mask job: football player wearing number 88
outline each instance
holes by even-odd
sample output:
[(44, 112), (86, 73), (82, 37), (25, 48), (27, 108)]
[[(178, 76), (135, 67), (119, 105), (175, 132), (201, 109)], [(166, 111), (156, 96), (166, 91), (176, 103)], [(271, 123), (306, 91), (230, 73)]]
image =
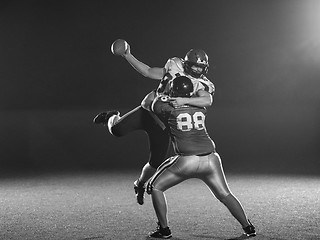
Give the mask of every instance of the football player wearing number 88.
[[(197, 178), (202, 180), (209, 188), (214, 196), (224, 204), (244, 229), (244, 233), (238, 239), (244, 239), (256, 236), (255, 228), (248, 219), (244, 210), (240, 202), (231, 192), (227, 184), (221, 161), (219, 154), (215, 151), (215, 145), (206, 130), (205, 124), (206, 108), (183, 105), (178, 107), (174, 107), (171, 102), (158, 96), (154, 101), (152, 105), (152, 111), (164, 122), (168, 129), (174, 148), (176, 155), (168, 159), (160, 165), (156, 172), (147, 185), (147, 192), (151, 195), (153, 204), (158, 220), (158, 226), (156, 231), (153, 232), (148, 236), (158, 238), (171, 238), (171, 231), (168, 226), (167, 211), (167, 204), (164, 191), (190, 178)], [(174, 79), (171, 85), (171, 96), (173, 95), (177, 98), (182, 97), (186, 97), (185, 86), (192, 86), (191, 80), (178, 78), (179, 82)], [(179, 97), (179, 89), (183, 90)], [(184, 86), (180, 85), (182, 81)]]

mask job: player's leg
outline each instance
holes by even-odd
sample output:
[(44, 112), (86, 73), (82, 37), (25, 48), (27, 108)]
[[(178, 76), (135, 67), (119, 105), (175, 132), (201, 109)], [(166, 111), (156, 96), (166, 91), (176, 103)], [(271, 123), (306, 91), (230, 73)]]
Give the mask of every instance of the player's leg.
[(143, 127), (142, 123), (143, 111), (142, 113), (143, 107), (139, 106), (128, 112), (122, 116), (120, 116), (120, 112), (115, 110), (100, 113), (94, 118), (93, 122), (97, 124), (102, 124), (103, 126), (107, 126), (110, 133), (115, 136), (119, 137), (127, 135), (127, 134), (136, 130), (141, 130)]
[[(137, 199), (137, 201), (141, 206), (144, 202), (144, 195), (145, 189), (144, 185), (147, 180), (151, 177), (156, 170), (157, 166), (152, 163), (157, 162), (159, 158), (161, 158), (161, 162), (165, 159), (165, 155), (161, 154), (162, 151), (154, 150), (154, 148), (159, 149), (167, 149), (165, 141), (162, 141), (163, 137), (168, 138), (167, 134), (164, 136), (162, 129), (156, 124), (154, 120), (151, 116), (149, 112), (140, 106), (138, 106), (124, 115), (120, 117), (120, 113), (117, 111), (111, 111), (98, 114), (94, 119), (94, 123), (99, 124), (101, 123), (105, 126), (107, 122), (108, 129), (111, 134), (118, 137), (124, 136), (134, 131), (139, 130), (143, 130), (148, 133), (150, 148), (150, 154), (148, 163), (144, 166), (141, 172), (139, 179), (134, 182), (134, 189)], [(158, 140), (154, 143), (156, 138)], [(152, 165), (149, 164), (150, 161)], [(151, 159), (155, 158), (155, 160)]]
[(120, 137), (125, 135), (136, 130), (143, 130), (147, 133), (149, 141), (149, 148), (150, 152), (149, 156), (149, 160), (144, 166), (138, 179), (134, 183), (134, 188), (138, 203), (142, 205), (144, 201), (145, 184), (155, 172), (157, 168), (164, 160), (166, 156), (170, 142), (170, 138), (167, 132), (163, 130), (163, 126), (157, 121), (153, 114), (140, 106), (139, 106), (120, 117), (116, 112), (111, 116), (108, 115), (107, 125), (110, 133), (115, 136)]
[(153, 100), (155, 96), (155, 91), (152, 91), (146, 95), (139, 106), (130, 111), (121, 117), (120, 116), (120, 112), (116, 110), (113, 110), (99, 113), (93, 120), (94, 123), (97, 124), (107, 125), (109, 132), (113, 135), (118, 137), (123, 136), (133, 131), (143, 128), (142, 121), (142, 117), (143, 113), (142, 109), (148, 109), (147, 105), (150, 105)]
[(136, 195), (137, 201), (138, 204), (143, 205), (144, 203), (145, 184), (148, 179), (150, 179), (155, 172), (156, 170), (157, 169), (153, 167), (147, 162), (143, 167), (140, 174), (139, 178), (134, 182), (134, 190)]
[(115, 136), (119, 137), (124, 136), (134, 131), (139, 130), (144, 130), (143, 121), (144, 110), (140, 105), (132, 110), (120, 117), (114, 116), (110, 117), (108, 124), (108, 128), (110, 132), (111, 133)]
[(159, 224), (159, 228), (153, 233), (149, 235), (153, 237), (161, 236), (161, 232), (168, 228), (167, 209), (167, 202), (165, 196), (164, 191), (172, 187), (173, 186), (178, 184), (186, 179), (185, 175), (179, 174), (179, 168), (174, 166), (179, 160), (179, 156), (175, 156), (166, 160), (157, 170), (157, 171), (149, 182), (147, 188), (148, 194), (151, 194), (152, 201), (155, 212), (158, 219)]
[(151, 166), (148, 161), (143, 167), (140, 174), (139, 178), (134, 182), (134, 188), (138, 204), (143, 205), (144, 203), (145, 184), (153, 175), (156, 171), (156, 168)]
[(220, 157), (217, 153), (215, 153), (208, 155), (208, 159), (207, 164), (209, 165), (202, 165), (203, 169), (211, 169), (211, 174), (206, 170), (198, 170), (209, 174), (204, 174), (201, 179), (205, 182), (213, 194), (227, 207), (231, 214), (235, 217), (245, 230), (249, 227), (252, 231), (251, 232), (252, 236), (255, 236), (255, 232), (253, 226), (249, 221), (243, 208), (240, 202), (231, 192), (228, 186), (223, 169)]
[(137, 202), (141, 205), (144, 203), (144, 199), (145, 183), (152, 177), (156, 170), (164, 160), (166, 157), (170, 142), (170, 138), (166, 130), (163, 130), (161, 126), (154, 119), (149, 111), (144, 110), (143, 117), (143, 123), (144, 129), (148, 136), (150, 153), (149, 154), (149, 160), (143, 167), (138, 180), (135, 181), (134, 186), (137, 198)]
[(149, 122), (144, 125), (147, 125), (146, 129), (145, 129), (148, 135), (149, 145), (149, 159), (148, 163), (146, 163), (143, 169), (139, 178), (139, 182), (143, 183), (147, 182), (154, 173), (157, 168), (162, 164), (166, 157), (168, 150), (170, 142), (170, 138), (169, 135), (166, 130), (163, 130), (156, 122), (149, 118)]

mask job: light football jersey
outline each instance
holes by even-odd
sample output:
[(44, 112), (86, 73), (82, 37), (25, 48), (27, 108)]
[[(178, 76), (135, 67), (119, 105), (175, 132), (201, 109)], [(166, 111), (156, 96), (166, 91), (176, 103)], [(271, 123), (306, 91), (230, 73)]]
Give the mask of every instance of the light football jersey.
[(177, 57), (173, 57), (175, 58), (170, 58), (165, 65), (165, 68), (166, 72), (157, 89), (157, 93), (160, 94), (168, 95), (169, 91), (170, 81), (171, 81), (175, 78), (181, 76), (186, 76), (191, 79), (193, 85), (194, 91), (193, 89), (193, 94), (200, 90), (204, 90), (210, 93), (210, 94), (214, 94), (215, 88), (213, 83), (203, 75), (201, 78), (195, 78), (190, 75), (186, 74), (184, 71), (183, 64), (183, 60)]

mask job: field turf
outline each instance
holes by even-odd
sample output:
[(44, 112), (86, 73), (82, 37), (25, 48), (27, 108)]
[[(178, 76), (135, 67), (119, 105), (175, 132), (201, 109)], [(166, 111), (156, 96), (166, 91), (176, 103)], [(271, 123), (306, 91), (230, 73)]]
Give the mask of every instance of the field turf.
[[(11, 176), (0, 178), (0, 210), (1, 214), (0, 223), (0, 240), (95, 240), (116, 239), (131, 240), (148, 239), (148, 232), (154, 230), (156, 226), (156, 220), (150, 196), (147, 195), (143, 206), (137, 205), (133, 190), (133, 182), (138, 176), (139, 171), (124, 172), (108, 172), (37, 174), (22, 176)], [(256, 240), (313, 240), (320, 239), (320, 177), (312, 176), (266, 175), (237, 175), (227, 174), (227, 180), (232, 191), (241, 202), (257, 231)], [(208, 239), (217, 240), (227, 239), (241, 235), (242, 229), (238, 223), (218, 200), (213, 197), (205, 185), (200, 180), (192, 179), (170, 189), (166, 193), (169, 209), (169, 223), (173, 235), (172, 239), (181, 240), (204, 240)]]

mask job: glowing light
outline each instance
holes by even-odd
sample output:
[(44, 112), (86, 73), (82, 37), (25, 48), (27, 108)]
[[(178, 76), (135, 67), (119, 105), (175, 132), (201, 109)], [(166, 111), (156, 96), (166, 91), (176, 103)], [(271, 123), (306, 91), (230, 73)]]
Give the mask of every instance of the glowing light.
[(299, 51), (306, 60), (320, 62), (320, 1), (316, 0), (309, 0), (305, 1), (301, 1), (297, 14), (298, 14), (296, 23), (298, 31), (296, 37), (300, 40), (299, 47)]

